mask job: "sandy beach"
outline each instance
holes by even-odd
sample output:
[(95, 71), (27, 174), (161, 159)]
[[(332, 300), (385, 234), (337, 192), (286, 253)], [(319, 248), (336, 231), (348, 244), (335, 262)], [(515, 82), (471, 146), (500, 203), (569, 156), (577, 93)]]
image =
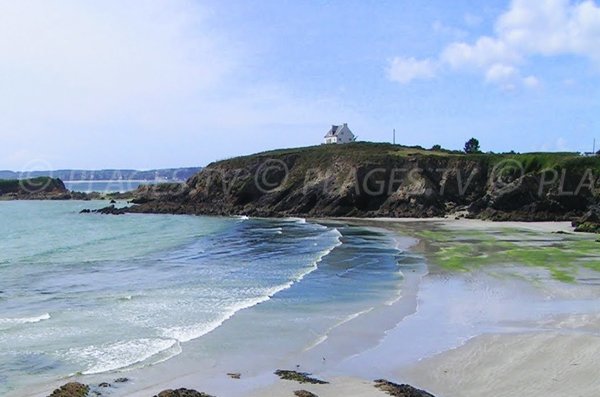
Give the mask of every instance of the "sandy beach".
[[(523, 394), (546, 396), (590, 396), (600, 389), (600, 379), (596, 374), (600, 359), (600, 288), (597, 280), (574, 283), (556, 281), (543, 268), (491, 266), (470, 271), (450, 272), (429, 263), (429, 273), (411, 272), (406, 274), (401, 296), (385, 305), (350, 316), (300, 350), (290, 348), (279, 355), (272, 351), (252, 357), (245, 353), (211, 362), (186, 353), (160, 364), (123, 373), (131, 381), (111, 388), (109, 396), (149, 397), (165, 389), (190, 388), (223, 397), (293, 396), (295, 391), (306, 390), (320, 397), (349, 396), (362, 397), (387, 395), (375, 388), (374, 379), (385, 379), (400, 384), (409, 384), (439, 397), (513, 396)], [(552, 243), (562, 233), (571, 233), (572, 229), (569, 223), (497, 223), (468, 220), (435, 219), (431, 220), (354, 219), (333, 221), (361, 224), (393, 231), (405, 239), (402, 250), (418, 253), (422, 246), (406, 230), (429, 230), (435, 227), (450, 235), (469, 233), (470, 240), (477, 234), (498, 233), (508, 240), (521, 236), (538, 244)], [(330, 383), (322, 385), (303, 384), (278, 378), (273, 373), (277, 369), (299, 370)], [(241, 328), (264, 315), (252, 308), (222, 325), (221, 334)], [(72, 379), (91, 384), (109, 380), (106, 374)], [(210, 334), (193, 343), (223, 343), (216, 335)], [(240, 373), (240, 379), (233, 379), (227, 373)], [(48, 394), (40, 391), (30, 395), (43, 397)], [(595, 236), (577, 235), (585, 241)]]
[[(530, 302), (525, 295), (499, 295), (497, 300), (487, 300), (477, 294), (483, 289), (473, 288), (461, 298), (447, 296), (442, 305), (446, 310), (454, 312), (453, 317), (458, 320), (442, 324), (426, 313), (422, 322), (434, 327), (456, 325), (464, 321), (477, 321), (465, 305), (470, 300), (483, 317), (488, 317), (497, 325), (504, 323), (502, 332), (487, 331), (475, 336), (464, 333), (457, 339), (449, 329), (432, 332), (422, 329), (427, 337), (413, 339), (418, 348), (402, 346), (401, 339), (416, 335), (406, 331), (408, 324), (430, 309), (432, 296), (428, 296), (427, 285), (430, 281), (426, 277), (419, 293), (419, 309), (414, 315), (402, 321), (396, 329), (390, 331), (377, 348), (362, 353), (340, 364), (339, 372), (361, 372), (361, 364), (371, 369), (363, 371), (374, 376), (332, 378), (330, 385), (302, 387), (320, 396), (334, 396), (343, 395), (360, 397), (386, 395), (372, 386), (377, 373), (397, 383), (407, 383), (426, 390), (437, 396), (462, 397), (531, 395), (553, 397), (568, 395), (577, 396), (592, 396), (600, 390), (600, 379), (597, 375), (600, 359), (600, 304), (589, 301), (588, 314), (561, 314), (539, 315), (534, 311), (515, 309), (510, 302), (523, 297), (523, 306), (528, 306)], [(545, 233), (572, 232), (571, 224), (563, 222), (524, 223), (520, 222), (495, 223), (470, 220), (450, 220), (441, 218), (433, 220), (419, 220), (415, 222), (434, 222), (449, 230), (486, 230), (490, 228), (521, 229)], [(249, 396), (281, 396), (290, 395), (300, 386), (280, 381)], [(414, 219), (399, 220), (389, 219), (376, 219), (369, 222), (394, 224), (415, 223)], [(445, 342), (459, 344), (452, 348), (442, 348), (441, 352), (431, 354), (431, 346), (441, 347), (440, 339), (445, 337)], [(599, 294), (599, 288), (596, 284), (581, 294)], [(518, 284), (505, 283), (501, 288), (515, 292)], [(504, 315), (496, 317), (484, 314), (484, 312), (505, 311)], [(415, 358), (419, 353), (426, 356), (412, 363), (407, 363), (407, 357)], [(499, 283), (486, 292), (498, 294)], [(430, 343), (429, 349), (420, 345)], [(486, 309), (481, 307), (491, 303)]]

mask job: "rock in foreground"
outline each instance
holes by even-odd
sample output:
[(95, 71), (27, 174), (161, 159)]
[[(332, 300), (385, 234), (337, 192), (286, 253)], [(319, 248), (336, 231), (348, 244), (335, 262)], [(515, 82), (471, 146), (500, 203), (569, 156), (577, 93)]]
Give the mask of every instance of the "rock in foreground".
[(301, 372), (286, 370), (278, 370), (274, 373), (281, 378), (279, 379), (294, 381), (301, 383), (316, 384), (328, 384), (328, 382), (311, 377), (311, 374)]
[(205, 393), (204, 393), (189, 389), (181, 388), (182, 389), (170, 390), (166, 390), (159, 393), (156, 397), (214, 397)]
[(318, 397), (317, 395), (308, 391), (304, 390), (297, 390), (299, 391), (295, 391), (294, 394), (297, 397)]
[(391, 396), (398, 397), (434, 397), (433, 395), (425, 391), (417, 389), (409, 385), (404, 384), (402, 385), (387, 381), (387, 380), (380, 379), (375, 381), (375, 387), (380, 390), (387, 393)]
[(64, 385), (54, 391), (49, 397), (87, 397), (89, 390), (89, 386), (79, 383), (75, 382), (71, 382)]
[(580, 232), (596, 233), (600, 233), (600, 207), (594, 207), (583, 216), (580, 220), (572, 223), (576, 227), (575, 231)]

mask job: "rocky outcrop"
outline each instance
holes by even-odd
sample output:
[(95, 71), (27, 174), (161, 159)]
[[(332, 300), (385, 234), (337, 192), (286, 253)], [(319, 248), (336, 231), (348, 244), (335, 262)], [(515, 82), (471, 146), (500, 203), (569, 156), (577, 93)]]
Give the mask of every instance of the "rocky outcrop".
[(63, 200), (72, 198), (69, 192), (66, 188), (63, 182), (59, 179), (55, 179), (47, 177), (39, 177), (37, 178), (18, 180), (0, 180), (0, 199), (5, 200)]
[(89, 386), (79, 383), (75, 382), (71, 382), (64, 385), (54, 391), (49, 397), (87, 397), (89, 390)]
[(298, 390), (293, 392), (296, 397), (318, 397), (317, 395), (311, 392), (304, 390)]
[(593, 207), (581, 218), (573, 222), (573, 226), (575, 226), (575, 231), (580, 232), (596, 233), (600, 233), (600, 207)]
[(381, 379), (375, 381), (375, 387), (380, 390), (385, 392), (391, 396), (398, 397), (434, 397), (433, 395), (425, 391), (417, 389), (409, 385), (404, 384), (402, 385), (391, 382), (386, 380)]
[(84, 209), (79, 212), (83, 214), (96, 213), (107, 215), (122, 215), (127, 213), (127, 207), (117, 207), (113, 204), (109, 205), (111, 206), (104, 207), (100, 209), (90, 210), (92, 209)]
[(204, 393), (193, 390), (182, 388), (181, 389), (171, 390), (166, 390), (159, 393), (156, 397), (214, 397)]
[(135, 193), (137, 205), (127, 209), (128, 212), (146, 212), (157, 213), (266, 216), (343, 217), (433, 217), (460, 213), (470, 217), (497, 220), (576, 220), (599, 201), (596, 174), (600, 174), (600, 158), (584, 158), (573, 154), (505, 155), (482, 154), (472, 155), (428, 151), (385, 144), (356, 143), (345, 145), (328, 145), (263, 153), (213, 163), (188, 180), (185, 185), (171, 184), (144, 187)]
[(289, 370), (278, 370), (274, 372), (279, 378), (283, 380), (295, 381), (302, 384), (306, 383), (309, 384), (328, 384), (328, 382), (312, 377), (311, 374), (307, 373)]

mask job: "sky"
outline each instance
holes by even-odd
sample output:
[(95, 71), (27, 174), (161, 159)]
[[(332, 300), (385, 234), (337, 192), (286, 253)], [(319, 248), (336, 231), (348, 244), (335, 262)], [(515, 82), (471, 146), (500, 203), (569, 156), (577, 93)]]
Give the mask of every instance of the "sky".
[(484, 151), (591, 151), (594, 137), (600, 139), (600, 4), (591, 0), (453, 0), (451, 7), (447, 1), (371, 0), (313, 1), (281, 0), (205, 0), (0, 0), (0, 169), (22, 170), (71, 168), (153, 168), (206, 165), (212, 161), (270, 149), (320, 144), (331, 124), (347, 123), (361, 141), (390, 141), (395, 128), (397, 143), (430, 147), (437, 144), (450, 149), (461, 149), (468, 138), (477, 137)]

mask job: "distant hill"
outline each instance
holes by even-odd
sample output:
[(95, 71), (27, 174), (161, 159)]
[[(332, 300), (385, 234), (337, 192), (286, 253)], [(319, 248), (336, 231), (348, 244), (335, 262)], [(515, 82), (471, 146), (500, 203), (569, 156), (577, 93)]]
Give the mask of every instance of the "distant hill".
[(142, 171), (138, 170), (122, 169), (88, 170), (71, 170), (67, 169), (63, 170), (44, 171), (17, 172), (5, 170), (0, 170), (0, 179), (11, 180), (45, 177), (57, 178), (63, 181), (96, 181), (119, 180), (129, 180), (152, 181), (160, 180), (171, 181), (184, 181), (201, 171), (202, 167), (189, 167), (185, 168), (177, 168), (159, 169)]

